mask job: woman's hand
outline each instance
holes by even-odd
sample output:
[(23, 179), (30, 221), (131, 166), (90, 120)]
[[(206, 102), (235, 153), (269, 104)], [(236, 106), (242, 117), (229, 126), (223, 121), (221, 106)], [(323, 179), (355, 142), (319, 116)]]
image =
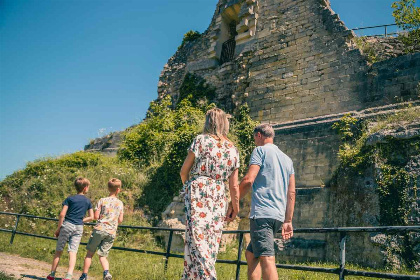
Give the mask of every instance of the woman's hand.
[(233, 202), (230, 202), (228, 208), (227, 213), (225, 219), (227, 222), (231, 222), (231, 221), (235, 220), (236, 216), (237, 216), (238, 212), (234, 210), (232, 203)]

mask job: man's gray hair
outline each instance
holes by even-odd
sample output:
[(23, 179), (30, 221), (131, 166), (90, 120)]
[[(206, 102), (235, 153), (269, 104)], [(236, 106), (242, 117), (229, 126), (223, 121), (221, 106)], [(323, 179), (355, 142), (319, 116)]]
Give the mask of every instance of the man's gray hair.
[(258, 132), (265, 137), (270, 138), (274, 138), (275, 135), (274, 130), (270, 124), (261, 124), (257, 126), (256, 126), (254, 130), (254, 134), (257, 134)]

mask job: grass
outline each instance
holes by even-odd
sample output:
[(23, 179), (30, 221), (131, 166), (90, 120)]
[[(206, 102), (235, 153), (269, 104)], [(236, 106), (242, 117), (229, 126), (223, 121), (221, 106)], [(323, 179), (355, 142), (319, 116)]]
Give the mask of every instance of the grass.
[[(110, 254), (109, 259), (112, 273), (115, 279), (132, 279), (136, 280), (145, 279), (149, 280), (158, 279), (180, 279), (183, 268), (183, 259), (170, 258), (167, 273), (164, 272), (164, 258), (160, 256), (113, 250)], [(10, 237), (10, 233), (0, 233), (0, 251), (44, 261), (49, 263), (52, 259), (54, 253), (55, 243), (54, 241), (16, 235), (13, 246), (9, 244)], [(278, 269), (279, 279), (296, 280), (323, 280), (338, 279), (338, 276), (331, 274)], [(227, 264), (216, 264), (218, 279), (228, 280), (235, 279), (236, 266)], [(236, 259), (237, 250), (233, 244), (226, 251), (219, 254), (219, 259)], [(102, 272), (98, 259), (95, 255), (89, 275), (100, 277)], [(83, 259), (86, 252), (84, 246), (80, 246), (77, 260), (76, 269), (81, 271), (83, 263)], [(324, 263), (305, 263), (304, 265), (322, 267), (336, 268), (338, 264)], [(346, 279), (353, 280), (378, 279), (380, 278), (374, 278), (347, 276)], [(64, 252), (61, 262), (61, 266), (66, 266), (68, 262), (68, 255)], [(246, 279), (246, 266), (241, 266), (240, 279)], [(157, 245), (149, 244), (149, 249), (165, 251)], [(359, 269), (368, 270), (365, 268), (349, 265), (348, 269)], [(129, 247), (139, 248), (130, 243)], [(376, 271), (381, 272), (381, 270), (376, 270), (368, 269), (369, 271)], [(409, 273), (400, 271), (394, 273)], [(82, 240), (86, 242), (86, 237)], [(12, 278), (3, 278), (6, 279), (14, 279)]]
[(0, 280), (15, 280), (18, 279), (11, 276), (8, 276), (8, 275), (1, 271), (0, 272)]

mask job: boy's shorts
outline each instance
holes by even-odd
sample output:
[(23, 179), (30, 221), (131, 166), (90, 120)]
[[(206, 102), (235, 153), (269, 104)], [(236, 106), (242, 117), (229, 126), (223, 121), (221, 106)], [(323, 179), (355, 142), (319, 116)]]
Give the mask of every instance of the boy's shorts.
[(91, 252), (95, 252), (98, 248), (98, 255), (100, 256), (107, 257), (112, 246), (115, 238), (115, 236), (103, 231), (101, 231), (94, 229), (88, 242), (86, 249)]
[(256, 219), (250, 219), (250, 231), (251, 241), (248, 246), (247, 250), (254, 254), (255, 257), (266, 256), (275, 256), (274, 243), (274, 235), (278, 232), (281, 227), (283, 223), (279, 220), (268, 218), (258, 218)]
[(58, 238), (56, 247), (56, 251), (63, 251), (66, 244), (68, 241), (68, 252), (77, 252), (78, 250), (79, 244), (80, 244), (83, 232), (83, 225), (75, 225), (69, 222), (65, 221), (64, 221), (60, 230), (60, 232)]

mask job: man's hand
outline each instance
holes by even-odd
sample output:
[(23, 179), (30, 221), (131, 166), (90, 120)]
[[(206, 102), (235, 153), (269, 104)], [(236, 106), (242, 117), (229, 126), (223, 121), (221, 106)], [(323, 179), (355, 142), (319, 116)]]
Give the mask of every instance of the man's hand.
[(233, 221), (236, 217), (238, 213), (234, 211), (232, 204), (232, 202), (230, 202), (228, 206), (228, 210), (226, 215), (225, 220), (229, 222)]
[(58, 238), (60, 231), (61, 228), (59, 228), (55, 231), (54, 235), (57, 239)]
[(291, 238), (292, 236), (293, 238), (293, 227), (291, 222), (284, 222), (282, 226), (282, 236), (283, 240), (286, 240)]

